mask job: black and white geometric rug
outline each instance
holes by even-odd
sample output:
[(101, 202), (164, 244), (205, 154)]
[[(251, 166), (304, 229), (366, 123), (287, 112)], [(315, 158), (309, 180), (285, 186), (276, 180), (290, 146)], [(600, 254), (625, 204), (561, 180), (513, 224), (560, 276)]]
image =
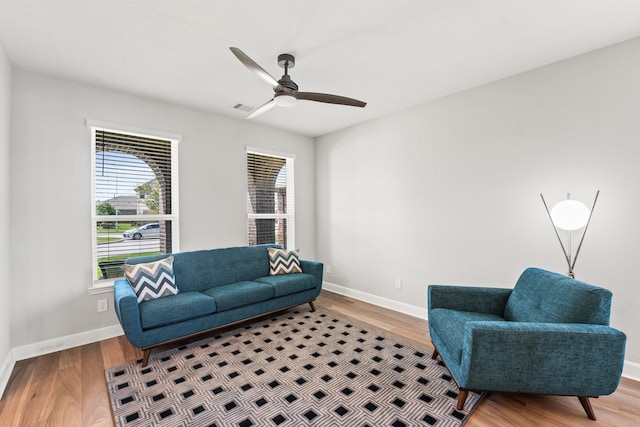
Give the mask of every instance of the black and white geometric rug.
[(482, 395), (470, 393), (463, 412), (455, 409), (458, 389), (442, 362), (431, 360), (430, 355), (347, 321), (323, 313), (301, 310), (287, 312), (275, 317), (227, 331), (216, 336), (151, 356), (148, 367), (142, 368), (139, 361), (107, 369), (106, 376), (116, 425), (120, 427), (131, 426), (295, 426), (372, 426), (462, 426), (481, 399)]

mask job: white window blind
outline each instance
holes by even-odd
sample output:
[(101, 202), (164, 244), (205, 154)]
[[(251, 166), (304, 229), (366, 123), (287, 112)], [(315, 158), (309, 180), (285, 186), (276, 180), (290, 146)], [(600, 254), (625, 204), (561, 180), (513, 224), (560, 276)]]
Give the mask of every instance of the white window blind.
[(295, 248), (294, 160), (293, 156), (276, 155), (247, 149), (247, 168), (248, 190), (247, 199), (248, 221), (248, 241), (249, 245), (276, 243), (285, 248)]
[(123, 276), (122, 265), (128, 257), (169, 253), (178, 251), (177, 157), (177, 141), (134, 134), (93, 127), (92, 135), (93, 202), (92, 207), (94, 280), (103, 280)]

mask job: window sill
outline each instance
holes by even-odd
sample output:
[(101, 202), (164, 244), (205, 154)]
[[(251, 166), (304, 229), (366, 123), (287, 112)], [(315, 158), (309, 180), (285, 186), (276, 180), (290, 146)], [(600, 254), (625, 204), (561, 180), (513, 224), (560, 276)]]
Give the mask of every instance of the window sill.
[(113, 293), (114, 281), (117, 279), (108, 279), (104, 280), (95, 281), (92, 287), (88, 288), (89, 294), (94, 295), (108, 293)]

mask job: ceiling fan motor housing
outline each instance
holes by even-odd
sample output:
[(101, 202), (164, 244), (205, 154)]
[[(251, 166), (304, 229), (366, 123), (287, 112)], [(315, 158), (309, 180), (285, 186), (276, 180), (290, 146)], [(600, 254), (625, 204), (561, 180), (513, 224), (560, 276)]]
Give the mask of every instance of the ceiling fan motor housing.
[[(292, 80), (291, 79), (289, 75), (286, 74), (282, 76), (282, 77), (278, 82), (281, 87), (289, 89), (292, 91), (298, 91), (298, 85)], [(278, 90), (275, 91), (278, 92)]]
[(293, 55), (287, 54), (280, 54), (278, 57), (278, 64), (281, 68), (285, 68), (285, 67), (290, 69), (295, 67), (295, 58)]

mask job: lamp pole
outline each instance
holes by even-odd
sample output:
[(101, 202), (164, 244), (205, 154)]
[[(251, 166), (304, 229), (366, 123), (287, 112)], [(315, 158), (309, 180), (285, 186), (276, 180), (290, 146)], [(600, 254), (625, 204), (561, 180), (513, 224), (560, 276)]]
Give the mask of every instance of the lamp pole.
[(557, 227), (553, 221), (553, 219), (549, 210), (546, 202), (542, 193), (540, 193), (541, 198), (544, 205), (545, 209), (552, 224), (557, 238), (559, 242), (568, 265), (569, 270), (568, 275), (573, 278), (575, 278), (572, 268), (572, 264), (570, 259), (570, 255), (567, 252), (558, 231)]

